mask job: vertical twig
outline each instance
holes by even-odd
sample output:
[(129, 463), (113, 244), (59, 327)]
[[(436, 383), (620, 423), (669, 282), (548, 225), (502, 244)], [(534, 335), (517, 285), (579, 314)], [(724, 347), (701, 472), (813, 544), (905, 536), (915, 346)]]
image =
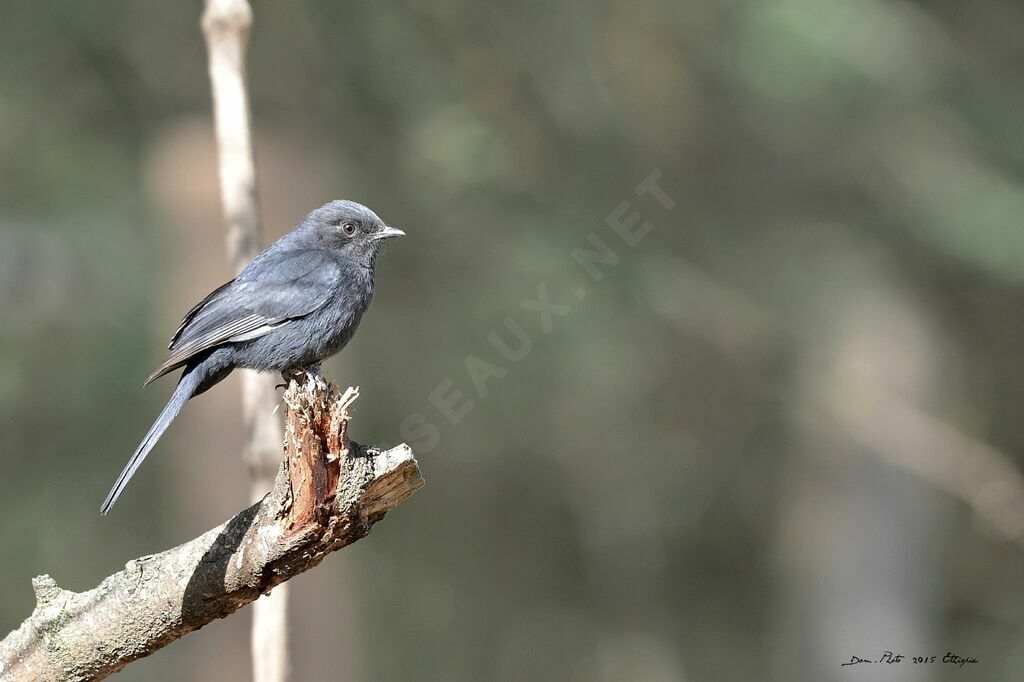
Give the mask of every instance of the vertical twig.
[[(253, 16), (247, 0), (205, 0), (202, 27), (208, 50), (219, 164), (219, 173), (229, 261), (236, 274), (258, 253), (260, 246), (260, 228), (245, 66), (245, 52)], [(252, 474), (252, 500), (259, 500), (272, 486), (279, 461), (283, 434), (278, 420), (269, 417), (277, 400), (272, 377), (244, 370), (242, 392), (243, 420), (246, 441), (242, 452)], [(286, 585), (279, 585), (272, 595), (255, 601), (251, 644), (255, 682), (281, 682), (286, 678), (287, 662)]]

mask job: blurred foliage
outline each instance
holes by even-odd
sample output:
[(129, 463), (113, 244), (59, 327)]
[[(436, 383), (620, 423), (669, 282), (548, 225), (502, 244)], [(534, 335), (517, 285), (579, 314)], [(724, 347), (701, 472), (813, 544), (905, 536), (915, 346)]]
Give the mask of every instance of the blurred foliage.
[[(1024, 673), (1024, 557), (965, 504), (880, 459), (839, 417), (887, 401), (918, 410), (1020, 463), (1024, 367), (1018, 360), (1024, 299), (1023, 8), (1007, 0), (972, 3), (861, 0), (562, 2), (313, 3), (257, 1), (249, 62), (267, 239), (287, 231), (310, 209), (336, 196), (361, 200), (410, 234), (382, 257), (376, 301), (354, 342), (326, 371), (362, 389), (353, 429), (363, 442), (398, 442), (409, 414), (437, 427), (439, 441), (416, 448), (429, 485), (367, 538), (293, 584), (294, 679), (537, 680), (838, 679), (839, 662), (893, 648), (911, 656), (955, 652), (980, 658), (972, 678), (1018, 680)], [(0, 632), (16, 627), (32, 608), (30, 577), (48, 571), (65, 587), (84, 590), (132, 558), (190, 538), (243, 505), (247, 476), (238, 459), (237, 383), (228, 382), (190, 405), (109, 518), (98, 518), (98, 503), (170, 389), (139, 389), (181, 311), (225, 279), (199, 2), (11, 2), (0, 9), (0, 479)], [(126, 669), (125, 680), (248, 679), (247, 621), (235, 616)], [(572, 258), (594, 233), (614, 248), (621, 261), (596, 282)], [(607, 222), (623, 200), (655, 228), (631, 249)], [(503, 360), (487, 340), (492, 332), (510, 340), (507, 317), (526, 329), (533, 347), (519, 362)], [(445, 379), (475, 405), (456, 426), (429, 397)], [(553, 302), (570, 307), (545, 334), (540, 315), (520, 307), (542, 284)], [(501, 367), (479, 396), (464, 363), (470, 355)], [(675, 208), (633, 190), (655, 169)], [(901, 679), (962, 679), (965, 670), (901, 668)]]

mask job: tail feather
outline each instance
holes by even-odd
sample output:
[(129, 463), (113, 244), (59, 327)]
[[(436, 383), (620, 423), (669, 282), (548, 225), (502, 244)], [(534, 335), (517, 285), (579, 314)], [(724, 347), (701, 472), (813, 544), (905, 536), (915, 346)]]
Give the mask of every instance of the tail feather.
[(196, 368), (188, 368), (181, 378), (173, 394), (127, 463), (101, 506), (101, 514), (106, 516), (127, 484), (146, 457), (186, 403), (193, 395), (200, 382), (203, 373)]

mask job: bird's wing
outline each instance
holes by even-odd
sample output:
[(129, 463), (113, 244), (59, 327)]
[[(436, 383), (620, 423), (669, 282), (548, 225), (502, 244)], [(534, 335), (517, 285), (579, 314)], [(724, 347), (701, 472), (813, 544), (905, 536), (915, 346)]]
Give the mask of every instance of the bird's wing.
[(169, 350), (173, 349), (183, 331), (197, 314), (212, 300), (226, 288), (232, 285), (235, 280), (231, 280), (218, 287), (209, 294), (185, 313), (178, 327), (175, 331), (170, 340), (168, 346)]
[(323, 306), (340, 289), (341, 267), (329, 254), (321, 250), (296, 250), (279, 254), (263, 253), (258, 268), (249, 268), (237, 278), (217, 289), (186, 314), (169, 347), (171, 353), (147, 379), (146, 384), (184, 364), (195, 355), (221, 344), (255, 339), (295, 319), (303, 317)]

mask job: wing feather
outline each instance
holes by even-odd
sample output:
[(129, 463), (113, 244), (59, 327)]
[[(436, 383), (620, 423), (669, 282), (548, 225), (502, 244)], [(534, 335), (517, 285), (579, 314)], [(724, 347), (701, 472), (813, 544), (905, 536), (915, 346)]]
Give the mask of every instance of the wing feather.
[(205, 297), (188, 311), (184, 315), (178, 327), (173, 334), (168, 345), (168, 350), (172, 349), (182, 332), (191, 321), (202, 308), (227, 287), (233, 284), (235, 280), (231, 280), (218, 287)]
[(341, 268), (335, 260), (322, 250), (305, 249), (278, 254), (263, 252), (259, 268), (249, 267), (237, 278), (215, 290), (186, 314), (170, 345), (170, 354), (146, 380), (147, 384), (180, 366), (199, 353), (222, 344), (255, 339), (295, 319), (303, 317), (320, 308), (337, 293), (340, 287)]

